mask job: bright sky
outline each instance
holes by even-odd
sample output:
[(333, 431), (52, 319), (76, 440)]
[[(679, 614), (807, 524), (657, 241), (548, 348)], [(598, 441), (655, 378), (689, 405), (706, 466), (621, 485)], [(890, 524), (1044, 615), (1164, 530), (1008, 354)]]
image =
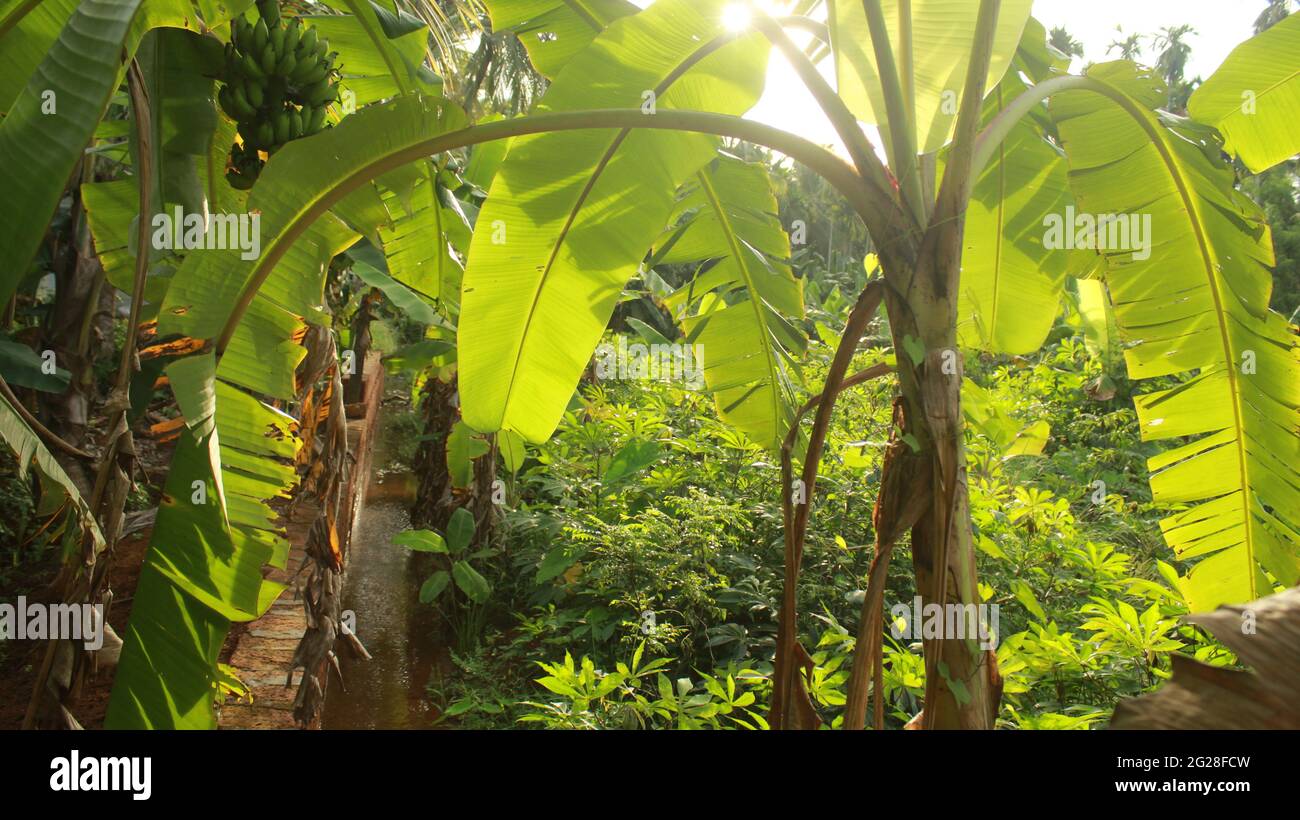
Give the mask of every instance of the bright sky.
[[(1253, 35), (1252, 21), (1265, 6), (1265, 0), (1034, 0), (1033, 13), (1048, 30), (1061, 24), (1086, 47), (1086, 61), (1099, 62), (1117, 58), (1106, 54), (1107, 45), (1132, 33), (1152, 34), (1167, 26), (1190, 24), (1197, 33), (1187, 39), (1192, 48), (1188, 77), (1208, 77), (1236, 45)], [(765, 95), (748, 117), (795, 132), (817, 143), (833, 145), (842, 150), (833, 130), (784, 59), (774, 53), (770, 63)], [(1143, 57), (1153, 64), (1157, 52), (1145, 38)], [(834, 84), (829, 59), (820, 66)], [(798, 43), (806, 42), (807, 35), (791, 32)], [(1085, 61), (1076, 59), (1072, 70), (1079, 71)], [(647, 6), (652, 0), (633, 0), (638, 5)], [(1124, 35), (1115, 32), (1116, 24), (1123, 25)]]

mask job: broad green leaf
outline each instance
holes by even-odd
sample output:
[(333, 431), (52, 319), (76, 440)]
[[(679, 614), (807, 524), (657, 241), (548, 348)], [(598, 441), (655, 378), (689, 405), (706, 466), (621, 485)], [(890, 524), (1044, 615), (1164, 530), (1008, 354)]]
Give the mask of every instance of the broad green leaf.
[[(122, 58), (129, 58), (149, 29), (165, 26), (196, 30), (200, 24), (187, 0), (83, 0), (54, 39), (43, 51), (40, 62), (0, 123), (0, 166), (5, 168), (6, 195), (0, 202), (0, 247), (6, 248), (7, 264), (0, 276), (0, 303), (7, 303), (34, 257), (69, 176), (88, 143), (126, 68)], [(27, 15), (5, 40), (24, 37), (22, 27), (31, 19), (43, 44), (57, 17)], [(0, 53), (8, 53), (7, 42)]]
[(7, 114), (28, 80), (50, 50), (78, 5), (78, 0), (44, 0), (34, 3), (11, 0), (0, 12), (0, 113)]
[[(795, 325), (804, 315), (803, 293), (789, 266), (790, 244), (776, 214), (777, 202), (766, 167), (724, 155), (699, 172), (681, 189), (671, 225), (657, 243), (656, 258), (660, 263), (715, 262), (711, 268), (697, 276), (664, 301), (682, 314), (688, 339), (703, 362), (704, 381), (715, 397), (720, 415), (759, 444), (771, 450), (779, 449), (794, 417), (792, 365), (806, 350), (806, 338)], [(707, 295), (699, 312), (687, 311)]]
[(419, 601), (423, 604), (431, 604), (438, 598), (448, 585), (451, 579), (449, 574), (444, 570), (439, 570), (428, 577), (419, 589)]
[(544, 557), (538, 567), (538, 571), (535, 577), (535, 583), (543, 584), (560, 576), (566, 572), (587, 553), (581, 546), (565, 544), (552, 548)]
[[(339, 126), (284, 147), (265, 168), (245, 207), (259, 216), (260, 257), (244, 259), (238, 248), (189, 251), (167, 295), (159, 332), (209, 340), (219, 334), (246, 283), (265, 262), (265, 252), (277, 242), (292, 243), (258, 291), (217, 366), (209, 353), (176, 361), (167, 369), (189, 429), (182, 435), (186, 469), (172, 468), (166, 491), (173, 502), (161, 509), (133, 611), (109, 716), (109, 726), (212, 726), (211, 689), (217, 679), (215, 656), (231, 620), (249, 620), (267, 607), (280, 589), (261, 580), (263, 564), (284, 564), (289, 548), (273, 528), (276, 516), (265, 500), (285, 496), (297, 477), (291, 465), (299, 446), (292, 419), (239, 388), (285, 399), (295, 395), (294, 368), (305, 351), (297, 342), (304, 327), (301, 317), (322, 320), (323, 283), (328, 261), (359, 238), (334, 215), (312, 213), (313, 207), (345, 180), (382, 159), (464, 121), (450, 104), (411, 98), (386, 106), (368, 107)], [(212, 505), (194, 508), (191, 480), (204, 482)]]
[(82, 497), (77, 487), (37, 435), (11, 406), (6, 398), (0, 395), (0, 436), (15, 455), (18, 478), (24, 478), (30, 465), (35, 463), (40, 472), (61, 486), (76, 509), (82, 527), (93, 535), (97, 553), (104, 548), (105, 542), (88, 504)]
[[(135, 239), (133, 234), (139, 209), (139, 195), (135, 177), (126, 177), (112, 181), (83, 184), (80, 190), (96, 253), (110, 284), (128, 293), (133, 289), (135, 261), (133, 246)], [(143, 319), (154, 319), (171, 280), (171, 269), (155, 266), (145, 281)]]
[(289, 250), (266, 278), (256, 301), (267, 301), (300, 317), (316, 314), (320, 309), (320, 293), (317, 282), (330, 258), (350, 246), (358, 237), (330, 215), (318, 217), (312, 210), (346, 180), (377, 166), (383, 158), (465, 124), (463, 113), (448, 101), (403, 97), (381, 106), (368, 106), (315, 136), (291, 142), (276, 153), (263, 171), (248, 200), (248, 211), (260, 213), (261, 257), (246, 260), (238, 250), (189, 253), (165, 301), (159, 332), (209, 339), (219, 335), (246, 284), (254, 276), (263, 276), (267, 251), (277, 243), (291, 244)]
[(454, 344), (449, 341), (433, 339), (426, 339), (411, 345), (400, 349), (392, 354), (384, 356), (383, 361), (389, 373), (397, 373), (407, 371), (420, 371), (430, 366), (436, 359), (454, 351)]
[(745, 295), (763, 299), (784, 315), (801, 319), (804, 309), (801, 287), (789, 266), (790, 242), (777, 216), (777, 201), (766, 165), (758, 162), (747, 162), (723, 153), (681, 187), (668, 229), (656, 243), (656, 264), (698, 263), (712, 259), (719, 263), (665, 300), (671, 307), (716, 289), (724, 295)]
[(601, 478), (603, 485), (610, 486), (633, 475), (654, 463), (661, 455), (661, 445), (656, 441), (632, 440), (622, 447), (613, 457)]
[(45, 360), (28, 346), (0, 336), (0, 374), (9, 385), (28, 388), (55, 393), (62, 393), (68, 386), (70, 379), (69, 371), (56, 367), (53, 373), (46, 374), (44, 366)]
[(1078, 291), (1078, 305), (1084, 332), (1085, 344), (1091, 354), (1100, 358), (1105, 363), (1106, 369), (1110, 370), (1111, 360), (1118, 357), (1119, 344), (1118, 331), (1104, 281), (1092, 279), (1078, 279), (1076, 283)]
[(1213, 75), (1197, 88), (1188, 101), (1188, 112), (1192, 118), (1217, 128), (1224, 137), (1224, 150), (1239, 157), (1252, 172), (1258, 173), (1300, 152), (1300, 131), (1296, 127), (1300, 117), (1300, 15), (1293, 14), (1255, 37), (1237, 46)]
[[(471, 150), (464, 174), (466, 181), (485, 191), (489, 189), (494, 178), (509, 149), (512, 140), (507, 139), (480, 144)], [(504, 119), (498, 113), (478, 119), (477, 124), (483, 124)]]
[(459, 304), (463, 265), (451, 241), (454, 223), (464, 217), (443, 205), (436, 176), (427, 162), (423, 165), (419, 178), (407, 198), (411, 209), (409, 213), (398, 212), (394, 200), (400, 197), (394, 192), (388, 193), (389, 211), (400, 213), (389, 228), (381, 228), (380, 236), (390, 273), (398, 281), (429, 298), (449, 306)]
[[(899, 71), (905, 98), (913, 100), (918, 153), (933, 153), (949, 140), (952, 133), (970, 59), (979, 3), (948, 0), (880, 0), (895, 64), (899, 66), (910, 51), (913, 70), (910, 85), (904, 71)], [(840, 96), (860, 121), (887, 128), (886, 111), (877, 63), (864, 8), (864, 0), (832, 0), (828, 4), (830, 29), (835, 51), (837, 84)], [(1032, 0), (1005, 0), (1001, 1), (986, 88), (994, 88), (1008, 68), (1029, 17)], [(910, 8), (910, 43), (903, 43), (900, 36), (902, 8)]]
[(473, 514), (467, 509), (459, 506), (451, 515), (447, 527), (447, 543), (452, 554), (458, 554), (464, 551), (469, 545), (473, 538), (475, 527)]
[(1118, 101), (1095, 93), (1070, 91), (1053, 98), (1051, 108), (1066, 149), (1077, 206), (1082, 213), (1132, 215), (1149, 245), (1130, 232), (1129, 246), (1102, 250), (1107, 285), (1132, 379), (1181, 376), (1178, 385), (1136, 398), (1142, 436), (1148, 440), (1180, 439), (1181, 443), (1149, 460), (1154, 501), (1184, 508), (1160, 523), (1167, 541), (1181, 560), (1194, 563), (1183, 584), (1190, 606), (1197, 611), (1255, 599), (1272, 591), (1273, 582), (1289, 586), (1300, 579), (1300, 449), (1295, 415), (1300, 407), (1300, 356), (1293, 331), (1282, 317), (1268, 310), (1273, 256), (1267, 223), (1261, 210), (1233, 186), (1234, 175), (1211, 128), (1186, 120), (1164, 120), (1152, 110), (1165, 102), (1157, 81), (1127, 62), (1092, 66), (1088, 75), (1108, 88)]
[(449, 554), (448, 547), (443, 537), (436, 532), (429, 530), (413, 530), (400, 533), (392, 537), (392, 544), (404, 547), (413, 551), (444, 554)]
[[(6, 252), (5, 274), (0, 277), (0, 303), (7, 303), (35, 254), (66, 182), (118, 84), (122, 69), (120, 58), (141, 0), (85, 0), (75, 11), (0, 124), (0, 166), (5, 169), (5, 196), (0, 201), (0, 245)], [(42, 111), (49, 91), (54, 93), (55, 114)]]
[[(654, 238), (670, 218), (676, 189), (714, 156), (716, 139), (666, 130), (583, 130), (516, 138), (477, 220), (462, 293), (461, 328), (474, 328), (459, 341), (465, 422), (484, 433), (513, 428), (530, 441), (541, 442), (553, 432), (622, 292)], [(741, 114), (757, 101), (765, 74), (767, 46), (760, 36), (748, 36), (719, 47), (722, 0), (661, 0), (642, 12), (614, 22), (561, 70), (538, 106), (539, 111), (641, 107), (646, 90), (654, 90), (656, 108), (683, 108)]]
[(429, 304), (417, 294), (384, 272), (360, 260), (354, 260), (351, 271), (370, 287), (381, 289), (384, 294), (404, 315), (413, 320), (425, 324), (434, 324), (437, 320), (437, 314)]
[(645, 322), (634, 317), (628, 317), (626, 320), (629, 327), (633, 329), (642, 340), (652, 345), (672, 345), (671, 341), (656, 329)]
[(447, 439), (446, 450), (447, 467), (454, 488), (468, 488), (473, 482), (473, 460), (482, 456), (489, 452), (490, 448), (464, 421), (457, 421)]
[(527, 457), (527, 453), (524, 441), (520, 436), (512, 431), (506, 430), (498, 433), (497, 438), (498, 447), (507, 469), (512, 475), (517, 474)]
[[(202, 440), (189, 430), (183, 430), (172, 461), (149, 548), (139, 580), (105, 722), (107, 728), (214, 728), (212, 691), (218, 677), (217, 656), (231, 621), (251, 621), (266, 611), (284, 587), (263, 579), (262, 567), (272, 559), (275, 549), (271, 539), (260, 535), (252, 528), (265, 525), (271, 516), (269, 508), (250, 514), (253, 504), (231, 503), (229, 522), (223, 512), (222, 470), (216, 464), (218, 447), (215, 432)], [(250, 480), (232, 472), (229, 477), (231, 497), (238, 497)]]
[(471, 601), (480, 604), (484, 603), (491, 594), (492, 588), (489, 582), (476, 570), (468, 563), (464, 561), (457, 561), (453, 564), (452, 573), (457, 585)]
[(385, 37), (379, 22), (368, 3), (340, 3), (355, 12), (358, 8), (370, 14), (367, 19), (354, 15), (308, 15), (302, 19), (317, 29), (319, 38), (329, 40), (329, 50), (338, 52), (341, 75), (340, 92), (351, 91), (355, 96), (355, 104), (359, 107), (392, 97), (404, 91), (431, 91), (427, 85), (420, 82), (414, 68), (424, 59), (425, 39), (423, 32), (413, 32), (396, 39)]
[(1020, 580), (1014, 580), (1009, 583), (1013, 593), (1019, 602), (1034, 616), (1041, 621), (1047, 620), (1047, 616), (1027, 583)]
[(1039, 421), (1027, 425), (1011, 417), (998, 402), (991, 392), (969, 379), (963, 379), (961, 395), (963, 415), (970, 428), (996, 445), (1004, 458), (1022, 455), (1041, 455), (1050, 435), (1050, 427), (1046, 421)]
[(616, 19), (638, 12), (637, 7), (626, 0), (500, 0), (483, 0), (489, 11), (493, 32), (513, 31), (525, 47), (535, 68), (546, 77), (552, 78), (604, 28)]
[[(1000, 353), (1024, 354), (1039, 350), (1057, 317), (1069, 253), (1064, 247), (1045, 247), (1044, 218), (1064, 218), (1066, 206), (1072, 202), (1063, 155), (1046, 138), (1037, 120), (1026, 116), (1013, 127), (975, 183), (966, 213), (958, 311), (958, 339), (962, 346)], [(984, 118), (987, 123), (1028, 87), (1015, 72), (1009, 72), (985, 101)]]

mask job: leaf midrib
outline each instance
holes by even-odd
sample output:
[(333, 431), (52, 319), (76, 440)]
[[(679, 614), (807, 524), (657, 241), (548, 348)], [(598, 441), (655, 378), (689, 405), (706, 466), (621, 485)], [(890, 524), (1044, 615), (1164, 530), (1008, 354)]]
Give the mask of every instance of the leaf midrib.
[(757, 288), (735, 231), (728, 216), (706, 171), (700, 170), (697, 174), (703, 190), (718, 218), (729, 246), (744, 279), (746, 287), (750, 293), (749, 301), (755, 313), (755, 320), (762, 336), (761, 346), (767, 365), (773, 417), (776, 427), (775, 433), (778, 443), (782, 438), (781, 421), (782, 417), (778, 389), (778, 377), (775, 360), (771, 348), (770, 332), (763, 315), (763, 301)]
[[(541, 297), (559, 255), (576, 220), (592, 191), (620, 147), (634, 129), (624, 127), (617, 134), (597, 165), (570, 211), (563, 227), (557, 236), (548, 259), (542, 271), (530, 302), (522, 334), (514, 352), (510, 377), (506, 384), (505, 399), (501, 416), (502, 423), (508, 417), (523, 356)], [(725, 34), (708, 41), (689, 55), (676, 67), (652, 90), (656, 101), (669, 87), (703, 59), (734, 39), (735, 34)]]
[(1225, 368), (1228, 376), (1234, 416), (1244, 531), (1244, 541), (1247, 563), (1247, 580), (1252, 600), (1258, 596), (1252, 518), (1250, 507), (1248, 470), (1246, 463), (1246, 434), (1235, 352), (1227, 322), (1223, 297), (1215, 270), (1217, 258), (1205, 234), (1203, 217), (1198, 203), (1181, 171), (1181, 166), (1168, 143), (1165, 129), (1152, 125), (1148, 111), (1141, 109), (1121, 91), (1102, 81), (1097, 81), (1110, 92), (1105, 95), (1118, 103), (1149, 136), (1166, 168), (1187, 213), (1205, 269), (1215, 307), (1215, 314), (1225, 355)]

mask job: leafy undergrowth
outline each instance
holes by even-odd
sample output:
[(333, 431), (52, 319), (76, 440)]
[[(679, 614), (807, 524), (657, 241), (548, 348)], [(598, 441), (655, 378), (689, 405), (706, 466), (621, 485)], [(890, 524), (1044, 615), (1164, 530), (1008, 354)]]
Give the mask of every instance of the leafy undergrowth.
[[(458, 670), (429, 693), (448, 719), (466, 728), (536, 726), (579, 728), (751, 728), (765, 726), (782, 567), (779, 464), (719, 421), (707, 396), (655, 382), (585, 384), (556, 435), (508, 479), (500, 553), (480, 567), (494, 591), (477, 615), (483, 632), (463, 637), (453, 656)], [(1065, 321), (1044, 353), (1032, 358), (967, 359), (966, 372), (1001, 414), (996, 421), (968, 426), (969, 477), (983, 601), (997, 606), (998, 662), (1005, 683), (999, 725), (1011, 728), (1086, 728), (1103, 726), (1119, 698), (1149, 691), (1169, 677), (1169, 653), (1180, 651), (1220, 665), (1233, 659), (1205, 633), (1177, 621), (1186, 612), (1150, 500), (1145, 463), (1150, 448), (1140, 443), (1127, 380), (1109, 373), (1098, 393), (1102, 365), (1087, 352), (1080, 333)], [(809, 692), (828, 726), (839, 723), (873, 540), (871, 517), (893, 398), (888, 379), (846, 392), (838, 406), (813, 512), (800, 588), (800, 633), (816, 664)], [(902, 633), (885, 638), (884, 681), (887, 726), (898, 728), (920, 710), (925, 678), (919, 643)], [(909, 548), (903, 542), (893, 561), (885, 608), (913, 602)], [(1044, 422), (1051, 431), (1041, 451), (1007, 444), (1020, 431), (1042, 433)], [(818, 344), (806, 378), (819, 384), (831, 349)], [(857, 367), (879, 361), (881, 353), (863, 352)]]

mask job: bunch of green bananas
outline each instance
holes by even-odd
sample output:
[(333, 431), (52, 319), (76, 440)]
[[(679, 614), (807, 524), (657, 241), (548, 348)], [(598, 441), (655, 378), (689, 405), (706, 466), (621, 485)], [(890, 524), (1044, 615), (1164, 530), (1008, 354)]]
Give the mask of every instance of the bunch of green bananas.
[(277, 0), (257, 0), (259, 18), (254, 25), (241, 15), (232, 21), (231, 40), (225, 47), (224, 83), (218, 91), (218, 102), (225, 113), (237, 122), (242, 144), (233, 145), (227, 178), (235, 188), (251, 188), (263, 165), (257, 151), (273, 153), (290, 140), (315, 134), (325, 126), (327, 106), (338, 99), (337, 72), (334, 63), (338, 53), (328, 53), (328, 40), (319, 40), (316, 29), (304, 27), (299, 18), (282, 21)]

